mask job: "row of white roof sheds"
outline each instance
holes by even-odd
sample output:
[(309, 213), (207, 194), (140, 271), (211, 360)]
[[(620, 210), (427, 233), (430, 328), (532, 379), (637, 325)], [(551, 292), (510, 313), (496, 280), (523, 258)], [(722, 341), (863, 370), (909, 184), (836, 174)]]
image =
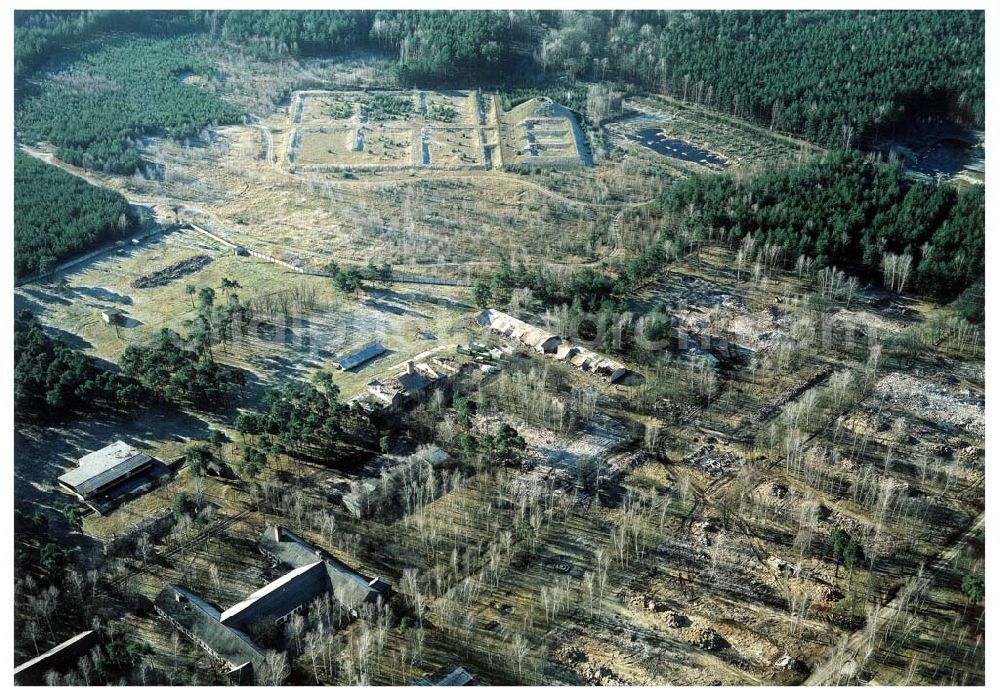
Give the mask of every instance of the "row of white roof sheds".
[(603, 377), (611, 384), (623, 379), (629, 370), (622, 364), (588, 349), (564, 340), (559, 336), (520, 320), (510, 315), (495, 309), (485, 309), (476, 318), (477, 324), (505, 338), (516, 342), (541, 354), (554, 354), (557, 360), (567, 362), (580, 369)]

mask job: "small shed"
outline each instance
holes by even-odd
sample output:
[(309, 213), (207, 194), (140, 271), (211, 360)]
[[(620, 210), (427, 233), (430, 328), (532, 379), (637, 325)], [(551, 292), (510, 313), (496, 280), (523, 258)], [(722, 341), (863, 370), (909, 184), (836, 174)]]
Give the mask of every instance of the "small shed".
[(101, 311), (101, 318), (104, 323), (110, 325), (121, 325), (123, 320), (123, 314), (119, 311), (112, 309)]
[(361, 365), (374, 358), (386, 352), (386, 348), (382, 345), (380, 341), (375, 341), (355, 351), (336, 359), (332, 364), (341, 371), (347, 371)]

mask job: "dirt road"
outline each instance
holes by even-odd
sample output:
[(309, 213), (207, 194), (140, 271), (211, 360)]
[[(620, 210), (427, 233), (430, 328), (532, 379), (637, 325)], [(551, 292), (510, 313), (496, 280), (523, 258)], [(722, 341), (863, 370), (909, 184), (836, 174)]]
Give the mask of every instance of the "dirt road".
[[(653, 199), (638, 202), (610, 203), (587, 202), (571, 198), (516, 174), (496, 172), (465, 173), (431, 172), (423, 174), (425, 179), (441, 179), (482, 183), (484, 179), (516, 184), (536, 191), (571, 208), (614, 209), (618, 210), (611, 224), (611, 233), (613, 249), (609, 257), (619, 257), (624, 254), (621, 224), (626, 209), (646, 206), (652, 203)], [(21, 143), (20, 149), (27, 154), (81, 178), (96, 186), (114, 189), (123, 195), (131, 205), (147, 207), (177, 207), (178, 214), (182, 211), (210, 220), (218, 230), (226, 230), (218, 215), (191, 203), (171, 197), (136, 198), (130, 192), (114, 187), (82, 168), (71, 165), (56, 158), (53, 154)], [(276, 161), (275, 145), (273, 135), (268, 127), (254, 117), (249, 126), (263, 134), (268, 165), (278, 174), (295, 179), (305, 179), (304, 175), (290, 172), (281, 168)], [(412, 182), (411, 178), (385, 178), (377, 177), (338, 182), (336, 186), (353, 189), (361, 189), (403, 182)], [(112, 251), (120, 245), (116, 243), (65, 262), (55, 270), (59, 272)], [(286, 245), (286, 251), (308, 256), (306, 251), (292, 248)], [(598, 265), (602, 260), (573, 265), (582, 267)], [(20, 282), (36, 281), (45, 277), (34, 277)]]

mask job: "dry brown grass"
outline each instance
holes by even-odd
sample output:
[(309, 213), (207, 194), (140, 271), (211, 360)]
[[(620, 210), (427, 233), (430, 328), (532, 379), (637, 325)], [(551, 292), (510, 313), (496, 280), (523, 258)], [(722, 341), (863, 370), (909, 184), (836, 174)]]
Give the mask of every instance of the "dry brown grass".
[(469, 128), (436, 128), (426, 130), (431, 165), (442, 166), (471, 166), (482, 165), (482, 156), (477, 129)]

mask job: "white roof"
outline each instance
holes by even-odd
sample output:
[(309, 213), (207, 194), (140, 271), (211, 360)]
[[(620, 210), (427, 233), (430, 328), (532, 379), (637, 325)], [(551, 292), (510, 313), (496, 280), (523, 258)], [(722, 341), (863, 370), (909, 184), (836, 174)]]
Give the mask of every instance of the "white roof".
[(79, 458), (79, 467), (59, 476), (59, 481), (81, 493), (93, 491), (120, 476), (151, 461), (150, 457), (123, 441), (119, 440), (101, 449)]
[(79, 465), (81, 469), (94, 470), (95, 473), (115, 465), (142, 452), (123, 441), (119, 440), (101, 449), (87, 454), (79, 459)]
[(83, 638), (95, 633), (92, 629), (81, 633), (54, 647), (32, 659), (18, 666), (14, 670), (15, 677), (24, 670), (45, 660), (71, 646), (75, 644)]

